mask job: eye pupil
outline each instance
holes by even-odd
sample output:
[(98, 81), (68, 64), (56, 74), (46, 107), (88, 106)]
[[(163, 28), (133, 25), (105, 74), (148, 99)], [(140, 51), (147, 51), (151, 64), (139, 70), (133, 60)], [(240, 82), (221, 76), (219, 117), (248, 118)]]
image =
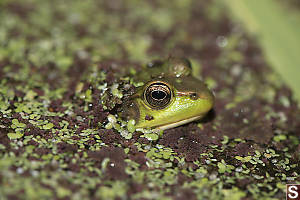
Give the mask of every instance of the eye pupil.
[(152, 98), (153, 98), (157, 100), (162, 100), (167, 96), (165, 92), (161, 91), (153, 91), (151, 94)]

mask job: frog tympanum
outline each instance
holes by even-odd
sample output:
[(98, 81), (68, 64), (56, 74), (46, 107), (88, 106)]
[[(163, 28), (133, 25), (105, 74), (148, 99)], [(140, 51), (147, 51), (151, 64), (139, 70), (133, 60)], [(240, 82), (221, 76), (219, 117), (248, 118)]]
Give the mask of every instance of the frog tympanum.
[(214, 96), (202, 81), (192, 76), (192, 70), (190, 62), (184, 58), (169, 57), (165, 62), (155, 62), (148, 65), (147, 69), (136, 75), (133, 81), (144, 82), (143, 86), (138, 87), (136, 93), (130, 96), (123, 104), (122, 117), (128, 120), (134, 119), (136, 123), (136, 128), (154, 128), (159, 130), (163, 130), (179, 126), (201, 118), (213, 107), (214, 101)]

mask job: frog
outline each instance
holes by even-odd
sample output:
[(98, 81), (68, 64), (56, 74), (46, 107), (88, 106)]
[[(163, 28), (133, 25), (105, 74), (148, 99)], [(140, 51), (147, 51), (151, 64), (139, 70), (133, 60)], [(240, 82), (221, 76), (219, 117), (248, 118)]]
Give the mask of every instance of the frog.
[(123, 119), (130, 120), (134, 120), (136, 129), (154, 129), (158, 131), (172, 128), (197, 120), (201, 119), (213, 108), (215, 99), (213, 92), (211, 91), (203, 81), (197, 78), (192, 75), (192, 67), (191, 63), (187, 58), (170, 56), (164, 61), (159, 60), (148, 63), (147, 67), (133, 77), (133, 82), (140, 83), (135, 92), (128, 97), (124, 102), (122, 106), (122, 111), (121, 115)]

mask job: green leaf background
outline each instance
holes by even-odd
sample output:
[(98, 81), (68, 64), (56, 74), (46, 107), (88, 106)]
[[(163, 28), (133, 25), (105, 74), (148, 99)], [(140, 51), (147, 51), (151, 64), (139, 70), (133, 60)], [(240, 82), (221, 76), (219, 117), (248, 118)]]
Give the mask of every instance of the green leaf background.
[(265, 55), (270, 65), (281, 75), (283, 79), (293, 90), (295, 98), (300, 101), (300, 45), (300, 12), (299, 8), (294, 8), (283, 1), (269, 0), (257, 1), (259, 0), (222, 0), (231, 11), (233, 17), (243, 23), (247, 30), (256, 36), (262, 47)]

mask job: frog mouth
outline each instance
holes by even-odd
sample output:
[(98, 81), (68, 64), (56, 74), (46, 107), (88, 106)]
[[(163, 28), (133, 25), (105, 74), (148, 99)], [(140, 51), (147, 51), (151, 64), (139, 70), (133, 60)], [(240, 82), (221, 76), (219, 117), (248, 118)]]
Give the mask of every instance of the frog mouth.
[(162, 125), (155, 128), (154, 130), (155, 130), (159, 131), (168, 129), (172, 128), (188, 123), (196, 120), (201, 118), (203, 116), (201, 115), (193, 117), (186, 119), (185, 119), (169, 124)]

